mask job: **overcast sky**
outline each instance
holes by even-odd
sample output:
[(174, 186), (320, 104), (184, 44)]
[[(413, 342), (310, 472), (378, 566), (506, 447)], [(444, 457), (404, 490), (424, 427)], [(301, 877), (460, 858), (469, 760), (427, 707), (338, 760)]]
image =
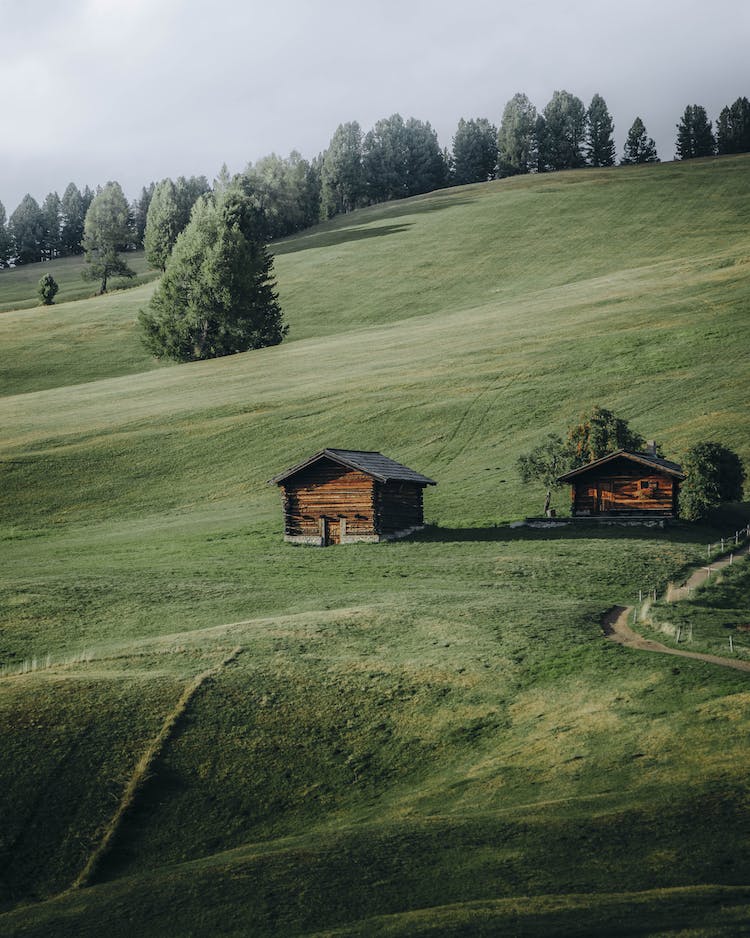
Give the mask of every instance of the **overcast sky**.
[(3, 45), (0, 72), (3, 101), (0, 140), (0, 196), (9, 216), (27, 190), (39, 200), (73, 180), (81, 187), (117, 179), (132, 199), (148, 181), (204, 173), (211, 181), (225, 161), (233, 173), (267, 153), (297, 149), (308, 159), (325, 148), (338, 123), (357, 119), (366, 131), (378, 119), (396, 112), (431, 122), (444, 146), (449, 146), (459, 118), (486, 117), (498, 125), (507, 99), (523, 90), (541, 111), (556, 89), (566, 89), (589, 103), (594, 92), (603, 95), (615, 120), (618, 155), (634, 116), (641, 115), (662, 159), (673, 159), (675, 126), (686, 104), (702, 104), (714, 122), (721, 108), (742, 95), (750, 97), (750, 2), (746, 0), (614, 0), (537, 0), (524, 4), (498, 0), (221, 0), (0, 0)]

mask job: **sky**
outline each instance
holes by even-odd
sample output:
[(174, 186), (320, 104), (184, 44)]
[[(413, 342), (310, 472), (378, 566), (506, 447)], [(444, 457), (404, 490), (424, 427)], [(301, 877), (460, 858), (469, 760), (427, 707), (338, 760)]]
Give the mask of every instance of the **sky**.
[(153, 179), (204, 174), (211, 182), (225, 162), (232, 173), (272, 151), (286, 156), (293, 148), (309, 159), (324, 150), (339, 123), (357, 119), (365, 132), (380, 118), (396, 113), (431, 122), (444, 146), (450, 146), (459, 118), (485, 117), (498, 126), (507, 100), (522, 90), (541, 111), (556, 90), (568, 90), (588, 104), (596, 92), (604, 96), (614, 120), (618, 156), (634, 118), (640, 115), (663, 160), (674, 158), (675, 127), (687, 104), (702, 104), (714, 123), (722, 107), (750, 93), (750, 3), (745, 0), (632, 0), (610, 3), (588, 0), (539, 0), (526, 4), (496, 0), (235, 0), (0, 0), (0, 87), (4, 88), (0, 137), (0, 198), (9, 216), (27, 191), (41, 203), (48, 191), (62, 192), (71, 180), (81, 188), (118, 180), (131, 200)]

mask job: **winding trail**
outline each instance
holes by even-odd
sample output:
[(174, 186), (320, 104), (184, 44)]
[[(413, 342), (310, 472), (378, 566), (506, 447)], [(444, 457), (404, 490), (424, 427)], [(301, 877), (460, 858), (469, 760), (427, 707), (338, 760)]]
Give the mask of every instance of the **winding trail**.
[(690, 652), (672, 648), (650, 639), (645, 638), (632, 630), (628, 624), (634, 607), (614, 606), (607, 613), (602, 622), (602, 626), (605, 636), (612, 641), (627, 647), (645, 651), (655, 652), (690, 658), (738, 670), (750, 672), (750, 661), (731, 659), (704, 653)]

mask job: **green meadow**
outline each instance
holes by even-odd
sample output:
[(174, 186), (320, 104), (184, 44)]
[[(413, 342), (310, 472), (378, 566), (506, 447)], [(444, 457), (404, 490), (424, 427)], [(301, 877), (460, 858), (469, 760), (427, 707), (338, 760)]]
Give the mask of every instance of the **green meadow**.
[[(747, 748), (750, 719), (748, 674), (691, 660), (642, 653), (606, 642), (599, 624), (609, 607), (632, 604), (640, 589), (663, 587), (705, 556), (706, 544), (749, 520), (748, 505), (735, 505), (711, 524), (645, 528), (512, 528), (509, 523), (540, 512), (545, 492), (520, 483), (517, 456), (595, 404), (610, 408), (676, 460), (691, 443), (715, 438), (750, 460), (750, 156), (553, 174), (465, 187), (361, 210), (271, 246), (289, 337), (278, 347), (185, 366), (154, 362), (140, 346), (135, 319), (153, 284), (29, 309), (42, 266), (0, 273), (0, 544), (0, 934), (15, 935), (455, 935), (749, 935), (750, 901)], [(379, 450), (438, 481), (424, 499), (428, 528), (404, 542), (319, 549), (284, 544), (279, 493), (266, 480), (324, 446)], [(700, 591), (704, 641), (725, 643), (726, 621), (741, 633), (747, 607), (747, 559), (722, 581)], [(117, 807), (134, 775), (140, 782), (121, 819)], [(105, 835), (109, 847), (73, 889)], [(565, 516), (569, 495), (561, 489), (552, 504)], [(161, 741), (145, 770), (138, 762), (158, 737)], [(71, 285), (81, 261), (65, 261)]]

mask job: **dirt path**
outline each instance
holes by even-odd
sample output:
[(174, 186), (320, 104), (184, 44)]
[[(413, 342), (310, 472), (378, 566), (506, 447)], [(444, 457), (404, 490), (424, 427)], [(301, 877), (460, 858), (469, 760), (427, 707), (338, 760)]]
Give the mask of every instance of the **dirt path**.
[[(706, 582), (712, 575), (732, 563), (732, 557), (728, 555), (720, 559), (708, 563), (694, 571), (682, 586), (676, 586), (670, 582), (666, 594), (666, 601), (670, 603), (688, 598), (694, 588)], [(739, 552), (733, 556), (735, 560), (739, 559)]]
[(671, 648), (660, 643), (643, 637), (630, 628), (628, 621), (632, 616), (633, 607), (614, 606), (605, 616), (602, 625), (605, 636), (611, 640), (626, 647), (695, 659), (722, 666), (744, 671), (750, 672), (750, 661), (736, 660), (713, 655), (686, 651)]

